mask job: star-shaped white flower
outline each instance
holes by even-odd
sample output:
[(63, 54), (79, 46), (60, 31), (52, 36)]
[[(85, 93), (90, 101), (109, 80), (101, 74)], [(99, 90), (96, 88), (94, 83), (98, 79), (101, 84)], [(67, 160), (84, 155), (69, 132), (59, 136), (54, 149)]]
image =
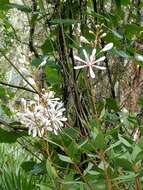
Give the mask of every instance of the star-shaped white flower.
[(100, 57), (99, 59), (95, 60), (96, 49), (93, 49), (92, 54), (89, 56), (86, 51), (87, 50), (83, 49), (83, 53), (85, 58), (85, 60), (84, 60), (77, 56), (74, 56), (74, 59), (80, 62), (84, 63), (84, 65), (76, 66), (75, 65), (74, 69), (80, 69), (84, 68), (89, 67), (89, 74), (91, 78), (95, 78), (95, 74), (94, 73), (93, 68), (102, 69), (100, 70), (104, 70), (107, 68), (102, 66), (97, 65), (95, 64), (105, 60), (106, 57), (104, 56)]
[[(95, 78), (95, 74), (93, 70), (93, 68), (96, 68), (101, 70), (105, 70), (107, 68), (102, 66), (96, 65), (97, 64), (100, 62), (104, 61), (106, 57), (104, 56), (101, 57), (96, 60), (95, 58), (96, 50), (95, 48), (94, 48), (91, 55), (89, 56), (86, 51), (87, 50), (83, 49), (83, 53), (85, 58), (85, 60), (84, 60), (79, 57), (75, 55), (74, 58), (76, 60), (80, 62), (84, 63), (84, 65), (76, 66), (75, 65), (74, 69), (80, 69), (88, 67), (89, 69), (89, 74), (91, 78)], [(100, 52), (104, 52), (109, 50), (113, 47), (113, 43), (110, 43), (106, 45)]]

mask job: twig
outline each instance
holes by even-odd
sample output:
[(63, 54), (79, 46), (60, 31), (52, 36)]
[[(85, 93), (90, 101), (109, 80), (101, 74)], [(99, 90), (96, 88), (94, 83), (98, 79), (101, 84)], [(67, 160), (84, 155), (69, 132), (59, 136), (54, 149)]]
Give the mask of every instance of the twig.
[(3, 82), (0, 81), (0, 84), (6, 86), (14, 88), (23, 90), (28, 91), (33, 93), (37, 93), (36, 92), (30, 89), (23, 87), (11, 84), (10, 84)]
[(35, 93), (39, 94), (39, 93), (33, 86), (32, 84), (31, 86), (31, 84), (23, 75), (19, 70), (12, 62), (2, 51), (0, 51), (1, 53), (4, 57), (9, 63), (17, 72), (24, 80), (28, 85), (30, 85), (35, 92)]

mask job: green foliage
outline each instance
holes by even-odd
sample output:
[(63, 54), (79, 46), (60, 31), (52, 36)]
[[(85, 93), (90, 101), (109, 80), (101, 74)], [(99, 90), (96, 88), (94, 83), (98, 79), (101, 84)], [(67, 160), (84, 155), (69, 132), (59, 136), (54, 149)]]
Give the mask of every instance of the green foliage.
[(22, 133), (24, 132), (20, 133), (15, 131), (16, 132), (12, 131), (8, 131), (1, 128), (0, 129), (0, 143), (13, 143), (17, 141), (17, 139), (26, 134)]
[(8, 11), (10, 9), (14, 9), (14, 8), (24, 12), (28, 12), (28, 13), (32, 11), (30, 8), (24, 5), (22, 5), (14, 3), (9, 3), (9, 0), (4, 0), (0, 1), (0, 10), (3, 11)]
[(2, 190), (19, 189), (23, 190), (28, 189), (37, 189), (35, 186), (36, 180), (31, 176), (27, 176), (27, 174), (22, 170), (20, 166), (21, 162), (25, 159), (27, 159), (28, 154), (24, 151), (21, 148), (18, 144), (13, 145), (15, 146), (9, 144), (5, 144), (1, 143), (0, 146), (0, 151), (1, 155), (0, 166), (0, 187)]
[[(126, 0), (79, 1), (73, 0), (45, 1), (47, 0), (29, 1), (24, 0), (18, 5), (16, 1), (0, 0), (0, 30), (1, 34), (0, 61), (0, 150), (1, 157), (0, 162), (0, 189), (5, 190), (38, 190), (106, 190), (143, 189), (143, 171), (142, 167), (143, 157), (143, 148), (142, 109), (142, 103), (138, 104), (139, 97), (142, 92), (142, 68), (143, 64), (142, 45), (143, 34), (142, 19), (142, 14), (143, 4), (140, 0), (136, 1)], [(33, 105), (33, 97), (37, 93), (41, 99), (43, 88), (48, 91), (51, 87), (56, 93), (56, 97), (60, 96), (64, 103), (66, 109), (65, 114), (68, 119), (61, 130), (57, 135), (50, 131), (43, 137), (30, 137), (26, 135), (28, 130), (17, 117), (16, 114), (21, 106), (21, 99), (25, 98), (29, 102)], [(91, 68), (95, 62), (101, 55), (107, 58), (100, 64), (93, 68), (96, 77), (90, 77), (91, 72)], [(93, 64), (86, 64), (88, 62), (87, 56), (89, 56), (94, 48), (97, 50)], [(102, 52), (102, 48), (109, 43), (113, 43), (114, 47), (108, 52)], [(85, 64), (81, 70), (76, 70), (74, 66), (80, 66)], [(99, 65), (106, 67), (105, 71), (98, 70)], [(36, 84), (28, 83), (32, 77)], [(34, 107), (30, 111), (34, 116)], [(23, 22), (18, 20), (28, 18)], [(16, 14), (16, 18), (13, 22), (12, 19)], [(41, 100), (43, 106), (45, 103), (42, 98)], [(85, 61), (81, 61), (75, 55), (79, 57)], [(89, 55), (86, 56), (85, 49)], [(37, 124), (37, 128), (42, 127)]]

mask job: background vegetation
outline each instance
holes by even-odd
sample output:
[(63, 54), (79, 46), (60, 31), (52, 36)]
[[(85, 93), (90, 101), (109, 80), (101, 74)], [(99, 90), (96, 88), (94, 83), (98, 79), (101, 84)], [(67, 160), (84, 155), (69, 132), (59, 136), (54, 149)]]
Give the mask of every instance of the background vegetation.
[[(143, 111), (142, 107), (143, 73), (142, 67), (143, 61), (142, 46), (143, 34), (142, 18), (143, 10), (143, 4), (142, 0), (27, 0), (0, 0), (0, 104), (0, 189), (5, 190), (31, 190), (37, 189), (44, 190), (115, 190), (122, 189), (139, 190), (143, 189), (143, 170), (142, 166), (143, 156), (143, 140), (142, 119)], [(61, 130), (57, 135), (49, 131), (46, 136), (38, 137), (33, 137), (27, 133), (28, 130), (17, 117), (17, 113), (21, 107), (21, 97), (31, 102), (36, 94), (40, 94), (43, 88), (47, 90), (51, 88), (64, 103), (65, 113), (67, 120)], [(84, 48), (90, 56), (94, 48), (96, 48), (98, 58), (99, 53), (107, 58), (100, 64), (107, 69), (103, 71), (94, 68), (95, 78), (90, 77), (87, 69), (76, 70), (74, 67), (81, 64), (75, 59), (75, 55), (84, 59)], [(102, 48), (108, 43), (113, 43), (114, 47), (106, 52), (101, 52)]]

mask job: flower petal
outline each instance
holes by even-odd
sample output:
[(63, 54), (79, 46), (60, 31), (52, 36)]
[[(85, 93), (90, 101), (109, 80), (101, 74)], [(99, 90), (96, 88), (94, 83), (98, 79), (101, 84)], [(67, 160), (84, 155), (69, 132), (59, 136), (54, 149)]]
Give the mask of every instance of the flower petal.
[(79, 66), (75, 66), (74, 69), (81, 69), (87, 67), (87, 65), (83, 65)]
[(86, 61), (85, 61), (79, 57), (75, 55), (74, 58), (76, 60), (82, 62), (86, 64)]
[(91, 62), (95, 60), (96, 48), (94, 48), (90, 57), (90, 60)]
[(93, 67), (94, 67), (101, 70), (106, 70), (106, 67), (102, 66), (93, 65)]
[(89, 71), (91, 78), (95, 78), (95, 75), (91, 66), (89, 67)]
[(113, 43), (109, 43), (106, 45), (105, 46), (101, 51), (102, 52), (108, 51), (109, 50), (113, 48)]
[(80, 36), (80, 42), (88, 44), (90, 44), (90, 43), (84, 36)]
[(101, 57), (94, 62), (93, 64), (100, 62), (105, 60), (107, 58), (104, 56), (102, 57)]
[(85, 57), (87, 63), (88, 61), (89, 63), (89, 57), (85, 49), (83, 49), (83, 53)]

